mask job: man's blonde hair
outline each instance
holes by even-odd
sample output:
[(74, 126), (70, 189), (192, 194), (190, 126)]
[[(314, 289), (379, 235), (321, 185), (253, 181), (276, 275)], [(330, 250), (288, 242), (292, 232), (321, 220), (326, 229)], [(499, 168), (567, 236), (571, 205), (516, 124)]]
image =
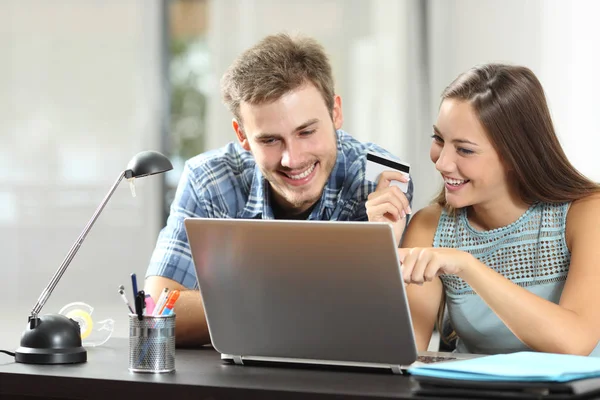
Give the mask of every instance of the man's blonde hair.
[(307, 83), (312, 83), (321, 94), (331, 115), (334, 105), (334, 85), (331, 67), (327, 56), (323, 48), (316, 40), (305, 37), (292, 37), (283, 33), (266, 37), (257, 44), (240, 55), (228, 69), (222, 78), (221, 85), (223, 100), (240, 124), (242, 123), (239, 111), (241, 102), (245, 102), (253, 105), (269, 103), (275, 101), (285, 94)]

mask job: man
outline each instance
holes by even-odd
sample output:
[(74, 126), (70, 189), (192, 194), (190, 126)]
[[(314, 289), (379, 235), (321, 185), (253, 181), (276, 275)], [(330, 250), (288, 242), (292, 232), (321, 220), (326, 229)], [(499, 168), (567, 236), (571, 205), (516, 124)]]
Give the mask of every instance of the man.
[[(369, 194), (375, 190), (375, 184), (365, 180), (365, 155), (368, 150), (391, 156), (385, 150), (373, 144), (362, 144), (340, 129), (343, 121), (341, 98), (335, 94), (331, 66), (321, 46), (312, 39), (291, 37), (281, 34), (267, 37), (239, 57), (221, 79), (223, 98), (233, 115), (233, 128), (238, 141), (187, 160), (166, 226), (161, 232), (146, 275), (145, 291), (156, 299), (164, 288), (181, 290), (181, 294), (175, 306), (178, 347), (210, 343), (210, 339), (194, 267), (183, 222), (186, 217), (289, 219), (367, 221), (365, 203)], [(409, 214), (413, 188), (410, 181), (407, 196), (401, 195), (401, 207)], [(389, 179), (408, 181), (401, 173), (385, 173)], [(389, 186), (389, 182), (380, 182), (380, 186)]]

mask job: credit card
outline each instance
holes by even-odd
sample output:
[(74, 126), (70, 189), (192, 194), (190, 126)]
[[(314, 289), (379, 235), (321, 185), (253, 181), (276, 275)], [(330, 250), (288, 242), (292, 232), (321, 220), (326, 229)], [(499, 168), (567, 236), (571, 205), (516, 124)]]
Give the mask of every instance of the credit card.
[[(406, 163), (400, 162), (381, 155), (370, 152), (368, 152), (366, 156), (366, 163), (365, 178), (371, 182), (378, 183), (380, 174), (385, 171), (394, 170), (401, 172), (409, 178), (410, 165)], [(389, 184), (399, 187), (405, 194), (408, 191), (408, 182), (393, 181)]]

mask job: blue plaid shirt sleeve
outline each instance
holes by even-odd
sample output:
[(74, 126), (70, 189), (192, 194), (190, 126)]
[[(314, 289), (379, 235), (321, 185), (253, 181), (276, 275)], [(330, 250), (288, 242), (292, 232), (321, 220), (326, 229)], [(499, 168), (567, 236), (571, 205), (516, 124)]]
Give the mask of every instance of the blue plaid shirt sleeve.
[[(350, 220), (353, 221), (368, 221), (365, 204), (369, 194), (376, 189), (377, 183), (365, 180), (366, 159), (365, 155), (368, 150), (388, 157), (401, 162), (400, 158), (379, 146), (373, 143), (362, 143), (356, 142), (350, 150), (351, 156), (349, 157), (351, 160), (347, 173), (350, 178), (349, 192), (353, 194), (353, 198), (361, 202), (356, 208)], [(407, 199), (411, 207), (413, 199), (414, 187), (413, 181), (411, 176), (406, 194)]]
[(173, 280), (190, 289), (198, 288), (197, 278), (184, 224), (184, 219), (188, 217), (210, 217), (205, 199), (198, 197), (198, 183), (190, 166), (186, 163), (173, 201), (170, 208), (170, 213), (165, 227), (161, 230), (145, 276), (162, 276)]

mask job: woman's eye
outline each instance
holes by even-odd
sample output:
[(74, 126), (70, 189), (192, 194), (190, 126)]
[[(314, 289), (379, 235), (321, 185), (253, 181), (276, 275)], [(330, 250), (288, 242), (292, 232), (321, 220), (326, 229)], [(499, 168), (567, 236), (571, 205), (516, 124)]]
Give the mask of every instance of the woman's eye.
[(460, 148), (457, 148), (457, 151), (465, 155), (469, 155), (474, 153), (473, 151), (468, 149), (462, 148), (458, 147)]

